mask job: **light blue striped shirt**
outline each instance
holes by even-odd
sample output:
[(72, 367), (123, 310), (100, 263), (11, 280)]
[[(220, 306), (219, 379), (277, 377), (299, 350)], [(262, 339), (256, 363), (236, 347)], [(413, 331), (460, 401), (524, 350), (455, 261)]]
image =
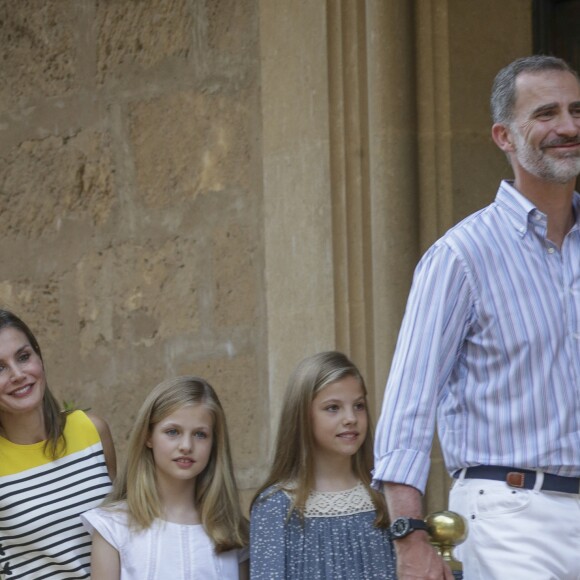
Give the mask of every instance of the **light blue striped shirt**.
[(424, 491), (430, 465), (429, 457), (436, 420), (448, 472), (479, 464), (534, 468), (565, 476), (580, 476), (580, 195), (574, 193), (575, 224), (559, 249), (546, 239), (547, 217), (504, 180), (493, 203), (455, 226), (428, 250), (417, 267), (387, 384), (375, 445), (375, 480), (404, 483)]

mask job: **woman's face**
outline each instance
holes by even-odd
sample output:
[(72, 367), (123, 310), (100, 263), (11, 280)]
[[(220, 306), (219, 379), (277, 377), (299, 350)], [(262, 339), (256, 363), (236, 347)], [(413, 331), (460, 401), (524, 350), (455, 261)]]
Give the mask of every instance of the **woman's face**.
[(0, 424), (4, 416), (11, 415), (22, 415), (33, 412), (37, 412), (41, 406), (46, 386), (45, 374), (42, 361), (33, 349), (26, 335), (18, 329), (11, 327), (6, 327), (0, 330)]

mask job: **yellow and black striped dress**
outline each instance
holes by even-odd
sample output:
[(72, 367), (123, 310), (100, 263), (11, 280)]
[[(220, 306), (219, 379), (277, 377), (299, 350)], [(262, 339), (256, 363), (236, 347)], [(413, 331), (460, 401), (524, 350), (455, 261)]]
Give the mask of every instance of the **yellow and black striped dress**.
[(18, 445), (0, 437), (0, 580), (40, 580), (49, 578), (60, 580), (90, 577), (90, 562), (91, 540), (81, 523), (79, 514), (100, 504), (111, 488), (100, 437), (91, 420), (81, 411), (75, 411), (68, 416), (65, 429), (66, 449), (62, 457), (52, 460), (43, 453), (44, 442), (28, 445)]

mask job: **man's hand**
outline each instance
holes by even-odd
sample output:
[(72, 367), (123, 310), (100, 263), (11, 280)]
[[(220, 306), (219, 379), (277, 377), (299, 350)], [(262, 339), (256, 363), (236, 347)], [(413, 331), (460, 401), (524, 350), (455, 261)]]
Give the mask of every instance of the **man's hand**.
[(395, 547), (397, 559), (397, 576), (398, 580), (454, 580), (452, 572), (448, 566), (437, 553), (433, 546), (429, 543), (427, 533), (422, 531), (415, 531), (407, 537), (392, 541)]
[[(429, 542), (428, 535), (425, 531), (416, 530), (405, 537), (400, 539), (393, 540), (397, 557), (397, 580), (454, 580), (450, 569)], [(383, 487), (391, 521), (401, 516), (422, 519), (421, 493), (411, 486), (389, 482), (385, 482)]]

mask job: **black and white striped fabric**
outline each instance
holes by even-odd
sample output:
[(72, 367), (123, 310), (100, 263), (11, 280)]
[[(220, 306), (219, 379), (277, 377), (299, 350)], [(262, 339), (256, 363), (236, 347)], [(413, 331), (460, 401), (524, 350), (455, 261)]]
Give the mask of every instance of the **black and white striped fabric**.
[(0, 437), (0, 580), (78, 579), (90, 577), (91, 538), (83, 527), (79, 517), (81, 513), (99, 505), (111, 489), (101, 442), (93, 424), (84, 413), (77, 411), (68, 417), (65, 432), (67, 447), (65, 455), (54, 461), (47, 461), (42, 443), (31, 445), (16, 445)]

